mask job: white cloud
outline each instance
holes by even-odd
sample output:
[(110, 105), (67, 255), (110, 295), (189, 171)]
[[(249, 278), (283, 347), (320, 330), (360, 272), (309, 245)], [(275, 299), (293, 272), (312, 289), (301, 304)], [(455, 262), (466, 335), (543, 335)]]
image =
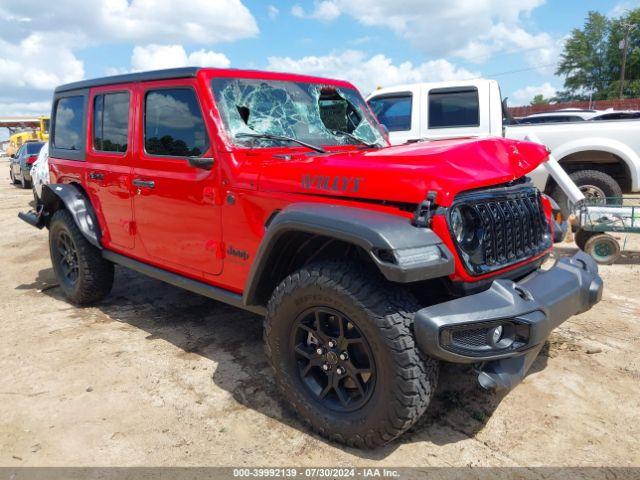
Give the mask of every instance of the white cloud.
[(151, 44), (146, 46), (136, 46), (133, 50), (131, 61), (131, 66), (134, 71), (142, 71), (187, 66), (198, 66), (228, 68), (230, 65), (230, 61), (224, 54), (211, 51), (200, 50), (187, 54), (183, 46), (179, 45), (163, 45)]
[(28, 22), (11, 22), (4, 20), (0, 22), (3, 31), (0, 35), (14, 36), (34, 31), (64, 32), (87, 44), (111, 41), (153, 42), (161, 38), (166, 42), (187, 42), (199, 44), (207, 44), (255, 37), (259, 31), (254, 16), (240, 0), (57, 0), (54, 5), (43, 7), (42, 2), (34, 0), (4, 0), (2, 10), (17, 18), (29, 19)]
[(56, 43), (56, 39), (41, 33), (33, 33), (16, 44), (0, 39), (0, 85), (6, 87), (25, 87), (35, 89), (51, 89), (60, 84), (82, 79), (84, 75), (83, 62), (77, 59), (70, 49)]
[(615, 5), (607, 15), (607, 16), (611, 18), (615, 18), (623, 16), (629, 11), (639, 7), (640, 5), (640, 1), (636, 0), (624, 0)]
[(538, 86), (529, 86), (516, 90), (509, 99), (509, 106), (520, 106), (529, 104), (536, 95), (542, 94), (545, 98), (549, 98), (555, 96), (557, 89), (548, 82)]
[(472, 78), (479, 76), (478, 72), (473, 72), (458, 67), (443, 59), (434, 60), (415, 65), (411, 62), (405, 62), (398, 64), (394, 64), (392, 59), (382, 54), (368, 56), (363, 52), (355, 50), (349, 50), (342, 53), (323, 56), (309, 56), (298, 59), (293, 59), (289, 57), (268, 57), (268, 69), (273, 70), (315, 75), (350, 80), (365, 94), (380, 86), (389, 86), (409, 82), (456, 80)]
[(312, 10), (306, 11), (299, 5), (292, 7), (292, 14), (301, 18), (312, 18), (329, 22), (341, 15), (349, 15), (363, 25), (390, 29), (398, 36), (409, 41), (418, 49), (435, 56), (456, 55), (482, 64), (497, 52), (529, 50), (524, 56), (531, 65), (545, 65), (541, 61), (552, 64), (557, 58), (557, 44), (547, 33), (531, 34), (523, 28), (522, 23), (534, 9), (545, 3), (545, 0), (450, 0), (446, 3), (439, 0), (325, 0), (314, 2)]
[(278, 17), (279, 13), (279, 9), (273, 5), (268, 5), (267, 8), (267, 13), (268, 17), (272, 20), (274, 20)]
[(337, 3), (331, 0), (315, 1), (314, 4), (314, 8), (310, 13), (306, 13), (302, 7), (297, 4), (292, 7), (291, 11), (292, 15), (301, 18), (310, 18), (325, 21), (331, 21), (341, 15), (341, 10)]
[(51, 102), (42, 102), (0, 102), (0, 116), (16, 116), (39, 115), (46, 115), (50, 113), (51, 109)]

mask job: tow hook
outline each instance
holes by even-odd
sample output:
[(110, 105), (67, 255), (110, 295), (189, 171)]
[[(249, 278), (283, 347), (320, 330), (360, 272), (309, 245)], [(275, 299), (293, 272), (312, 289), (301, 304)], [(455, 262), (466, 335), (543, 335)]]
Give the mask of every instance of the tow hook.
[(418, 206), (414, 213), (414, 219), (413, 224), (417, 227), (422, 228), (426, 228), (430, 226), (433, 209), (434, 211), (436, 206), (435, 199), (436, 201), (437, 191), (429, 191), (427, 194), (426, 199), (421, 202)]

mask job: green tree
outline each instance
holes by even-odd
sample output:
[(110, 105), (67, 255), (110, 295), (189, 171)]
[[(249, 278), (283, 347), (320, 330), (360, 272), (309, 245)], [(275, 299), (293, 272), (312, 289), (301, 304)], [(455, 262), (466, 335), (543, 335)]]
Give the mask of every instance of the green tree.
[(626, 12), (622, 17), (610, 19), (597, 12), (590, 11), (582, 29), (574, 29), (564, 47), (556, 73), (565, 76), (564, 91), (557, 93), (557, 101), (583, 100), (591, 96), (594, 100), (603, 99), (618, 98), (620, 90), (621, 67), (623, 55), (622, 47), (626, 30), (629, 30), (627, 49), (627, 58), (625, 71), (624, 96), (637, 97), (640, 93), (640, 8)]
[(549, 104), (552, 99), (548, 99), (543, 96), (543, 94), (536, 94), (532, 100), (531, 99), (530, 105), (534, 106), (535, 105), (545, 105)]
[(609, 58), (609, 43), (610, 21), (603, 15), (594, 11), (590, 11), (582, 29), (574, 29), (565, 44), (556, 73), (565, 76), (564, 84), (566, 91), (561, 93), (561, 97), (587, 98), (591, 92), (594, 99), (605, 96), (611, 80), (612, 70)]
[(627, 49), (627, 55), (625, 73), (624, 95), (628, 97), (636, 97), (638, 94), (638, 82), (640, 79), (640, 9), (636, 9), (626, 13), (624, 16), (610, 21), (607, 56), (611, 66), (611, 82), (606, 94), (606, 98), (618, 98), (619, 94), (621, 70), (623, 51), (621, 48), (624, 42), (625, 32), (630, 25)]

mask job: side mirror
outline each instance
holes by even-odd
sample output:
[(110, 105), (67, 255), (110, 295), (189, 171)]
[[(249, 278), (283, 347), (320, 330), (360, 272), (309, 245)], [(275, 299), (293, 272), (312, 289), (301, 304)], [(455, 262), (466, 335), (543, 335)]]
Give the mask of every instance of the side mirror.
[(211, 170), (214, 163), (214, 158), (210, 157), (188, 157), (188, 162), (190, 166), (201, 169), (206, 170)]

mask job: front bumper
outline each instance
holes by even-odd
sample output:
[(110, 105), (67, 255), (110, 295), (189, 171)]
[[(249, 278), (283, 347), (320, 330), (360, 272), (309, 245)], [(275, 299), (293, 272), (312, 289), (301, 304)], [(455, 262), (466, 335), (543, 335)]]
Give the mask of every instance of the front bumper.
[[(496, 279), (488, 290), (422, 309), (416, 313), (414, 327), (417, 344), (425, 354), (446, 361), (457, 363), (476, 363), (480, 364), (478, 380), (483, 387), (489, 389), (511, 389), (520, 382), (537, 356), (550, 332), (570, 317), (588, 310), (601, 299), (603, 286), (595, 261), (583, 252), (578, 252), (574, 257), (561, 259), (547, 271), (537, 270), (518, 282), (505, 279)], [(496, 342), (492, 334), (497, 326), (502, 326), (503, 337)]]

